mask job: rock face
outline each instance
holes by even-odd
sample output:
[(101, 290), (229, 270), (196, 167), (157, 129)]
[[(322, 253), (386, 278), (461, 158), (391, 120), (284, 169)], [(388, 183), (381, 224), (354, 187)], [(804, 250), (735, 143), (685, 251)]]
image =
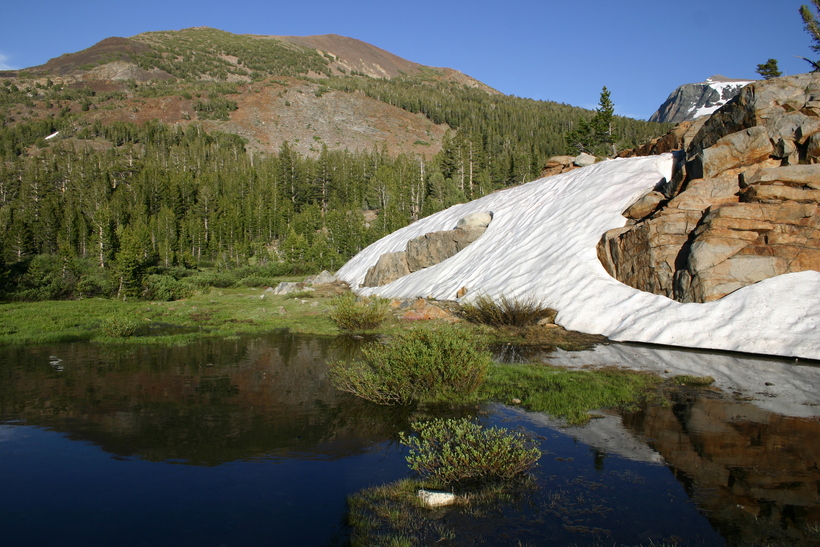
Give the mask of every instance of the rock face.
[(741, 89), (752, 81), (730, 79), (720, 75), (715, 75), (702, 82), (682, 85), (675, 90), (649, 119), (648, 121), (677, 123), (690, 120), (712, 113), (738, 94)]
[(492, 219), (492, 212), (476, 212), (468, 215), (458, 220), (456, 229), (428, 233), (410, 240), (407, 244), (405, 251), (401, 251), (382, 254), (375, 265), (369, 269), (362, 283), (362, 287), (376, 287), (385, 285), (413, 272), (435, 265), (451, 257), (479, 238), (486, 230)]
[[(599, 243), (598, 256), (609, 273), (627, 285), (685, 302), (707, 302), (716, 300), (742, 287), (780, 274), (820, 269), (820, 162), (814, 143), (820, 143), (820, 77), (812, 73), (754, 83), (744, 88), (736, 99), (710, 117), (691, 138), (673, 180), (636, 201), (623, 214), (630, 219), (628, 227), (608, 231)], [(679, 131), (668, 141), (686, 144)]]

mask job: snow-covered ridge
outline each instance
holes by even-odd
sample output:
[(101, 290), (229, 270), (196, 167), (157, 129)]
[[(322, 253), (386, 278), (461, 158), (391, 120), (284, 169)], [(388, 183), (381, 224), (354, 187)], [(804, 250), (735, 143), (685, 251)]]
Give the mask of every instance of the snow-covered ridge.
[[(820, 336), (817, 329), (820, 322), (820, 272), (808, 271), (775, 277), (744, 288), (714, 302), (683, 304), (665, 297), (633, 289), (609, 276), (597, 258), (596, 246), (604, 231), (623, 226), (626, 220), (620, 213), (639, 197), (672, 175), (673, 157), (666, 155), (612, 160), (501, 191), (466, 204), (457, 205), (390, 234), (363, 250), (337, 272), (338, 277), (351, 285), (359, 293), (404, 298), (431, 296), (438, 299), (453, 299), (460, 288), (467, 287), (467, 300), (478, 295), (523, 297), (532, 296), (558, 311), (557, 322), (568, 329), (600, 334), (619, 340), (820, 359)], [(439, 264), (410, 274), (382, 287), (360, 288), (366, 272), (383, 253), (403, 250), (410, 239), (429, 232), (453, 229), (461, 216), (480, 211), (492, 211), (495, 217), (484, 235), (461, 252)]]
[(730, 100), (746, 85), (754, 81), (748, 80), (731, 79), (720, 75), (714, 75), (701, 82), (686, 84), (682, 85), (675, 89), (658, 109), (648, 120), (652, 121), (677, 123), (694, 119), (701, 116), (713, 113)]
[(727, 80), (712, 79), (712, 77), (701, 83), (704, 86), (714, 90), (721, 99), (714, 102), (708, 100), (704, 105), (694, 104), (687, 116), (690, 120), (698, 117), (711, 114), (717, 110), (737, 94), (739, 90), (753, 81), (737, 80)]

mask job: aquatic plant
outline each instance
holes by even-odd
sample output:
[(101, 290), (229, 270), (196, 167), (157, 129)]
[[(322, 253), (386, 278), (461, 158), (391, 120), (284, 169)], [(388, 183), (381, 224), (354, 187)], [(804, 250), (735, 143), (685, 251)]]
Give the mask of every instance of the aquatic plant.
[(411, 469), (425, 479), (430, 479), (443, 486), (475, 484), (513, 480), (526, 474), (535, 464), (542, 454), (531, 440), (519, 432), (495, 427), (488, 428), (462, 417), (462, 419), (440, 419), (411, 424), (416, 435), (401, 434), (401, 443), (409, 447), (410, 451), (406, 458)]
[(491, 354), (478, 347), (476, 339), (470, 334), (459, 328), (450, 326), (431, 327), (427, 326), (399, 333), (387, 343), (372, 343), (363, 348), (364, 361), (331, 362), (329, 372), (331, 381), (339, 389), (379, 404), (409, 404), (413, 402), (435, 402), (462, 401), (469, 398), (482, 383), (491, 360)]

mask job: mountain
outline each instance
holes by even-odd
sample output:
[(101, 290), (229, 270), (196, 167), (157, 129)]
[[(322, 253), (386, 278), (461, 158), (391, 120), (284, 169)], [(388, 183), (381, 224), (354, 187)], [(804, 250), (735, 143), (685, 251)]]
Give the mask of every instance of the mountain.
[(746, 85), (752, 81), (731, 79), (720, 75), (713, 75), (703, 82), (686, 84), (678, 87), (649, 119), (654, 122), (677, 123), (691, 120), (714, 112), (732, 98)]
[[(306, 37), (238, 35), (204, 26), (174, 31), (147, 32), (129, 38), (111, 37), (79, 52), (59, 56), (42, 65), (18, 71), (0, 71), (0, 82), (10, 82), (27, 92), (18, 99), (27, 105), (4, 123), (13, 125), (37, 119), (56, 118), (65, 108), (83, 124), (126, 122), (141, 124), (151, 120), (174, 126), (186, 126), (197, 119), (204, 129), (236, 134), (247, 141), (247, 148), (268, 153), (276, 152), (285, 141), (300, 155), (317, 157), (321, 149), (360, 151), (385, 148), (390, 155), (409, 154), (430, 158), (441, 150), (447, 130), (460, 129), (497, 134), (498, 146), (509, 148), (509, 139), (500, 133), (520, 132), (512, 140), (527, 140), (526, 148), (536, 147), (544, 158), (565, 151), (561, 133), (580, 117), (590, 117), (592, 113), (569, 105), (509, 97), (454, 69), (423, 66), (356, 39), (332, 34)], [(651, 124), (620, 118), (616, 122), (627, 147), (664, 131)], [(3, 104), (14, 105), (15, 97), (3, 97)], [(498, 123), (508, 124), (499, 132)], [(72, 136), (61, 133), (60, 140)]]

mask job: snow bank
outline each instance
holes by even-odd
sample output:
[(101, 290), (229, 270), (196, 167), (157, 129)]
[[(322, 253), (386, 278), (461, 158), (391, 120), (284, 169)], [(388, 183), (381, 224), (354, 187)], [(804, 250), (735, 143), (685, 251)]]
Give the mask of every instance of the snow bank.
[[(682, 304), (665, 297), (633, 289), (610, 277), (597, 259), (596, 246), (604, 231), (623, 226), (626, 220), (620, 213), (639, 197), (672, 175), (673, 155), (667, 155), (611, 160), (491, 194), (467, 204), (457, 205), (405, 227), (367, 247), (338, 271), (337, 276), (351, 285), (359, 294), (403, 298), (429, 296), (439, 299), (454, 299), (459, 288), (468, 288), (467, 301), (477, 295), (524, 297), (532, 296), (559, 311), (557, 322), (568, 329), (601, 334), (617, 340), (820, 359), (820, 337), (816, 331), (820, 317), (820, 272), (809, 271), (775, 277), (737, 291), (716, 302)], [(494, 219), (483, 236), (458, 254), (437, 265), (413, 273), (382, 287), (368, 288), (359, 287), (367, 271), (383, 253), (403, 250), (409, 240), (429, 232), (453, 229), (460, 217), (479, 211), (493, 211)]]

